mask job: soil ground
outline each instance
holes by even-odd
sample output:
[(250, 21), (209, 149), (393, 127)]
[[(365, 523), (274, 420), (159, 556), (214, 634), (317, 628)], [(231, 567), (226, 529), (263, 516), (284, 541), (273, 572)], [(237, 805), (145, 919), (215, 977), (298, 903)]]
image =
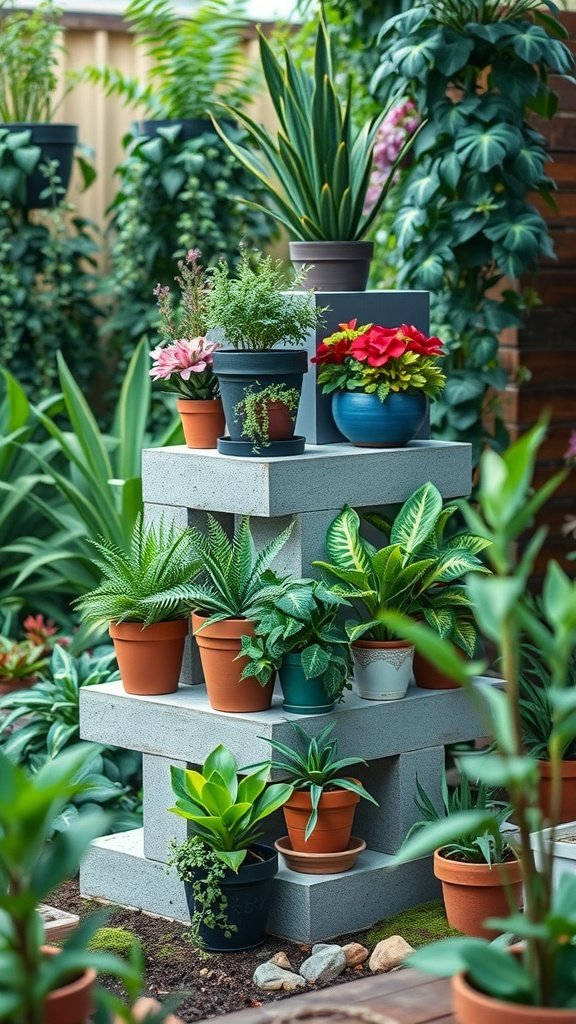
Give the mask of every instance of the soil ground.
[[(162, 1001), (175, 993), (182, 993), (176, 1012), (186, 1024), (202, 1019), (260, 1005), (287, 997), (286, 993), (264, 992), (253, 985), (252, 978), (256, 966), (281, 950), (285, 951), (295, 971), (310, 954), (310, 947), (271, 937), (265, 946), (249, 952), (228, 954), (206, 953), (194, 947), (184, 937), (186, 926), (141, 912), (118, 907), (113, 909), (106, 926), (126, 928), (137, 935), (143, 946), (146, 966), (145, 993)], [(100, 903), (80, 898), (77, 880), (67, 883), (49, 898), (50, 905), (82, 916), (101, 907)], [(335, 984), (351, 981), (371, 974), (367, 964), (345, 970)], [(340, 938), (336, 942), (362, 941), (365, 932)], [(307, 986), (311, 989), (325, 986)]]

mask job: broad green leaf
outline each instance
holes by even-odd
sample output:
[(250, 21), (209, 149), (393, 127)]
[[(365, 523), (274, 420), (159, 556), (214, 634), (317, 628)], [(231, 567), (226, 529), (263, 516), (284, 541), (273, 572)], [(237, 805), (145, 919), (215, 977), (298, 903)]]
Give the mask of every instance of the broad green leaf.
[(424, 544), (434, 529), (438, 517), (442, 509), (442, 498), (439, 491), (432, 483), (428, 482), (416, 490), (404, 504), (394, 520), (390, 535), (390, 543), (400, 545), (411, 554)]
[(449, 817), (428, 823), (420, 830), (409, 838), (394, 857), (392, 863), (396, 866), (427, 855), (464, 835), (471, 833), (482, 834), (487, 831), (493, 832), (498, 829), (494, 817), (481, 810), (453, 812)]
[(370, 569), (370, 562), (359, 532), (360, 520), (358, 515), (350, 506), (345, 506), (343, 510), (338, 514), (328, 528), (326, 539), (326, 549), (328, 556), (338, 568), (356, 571), (368, 576)]

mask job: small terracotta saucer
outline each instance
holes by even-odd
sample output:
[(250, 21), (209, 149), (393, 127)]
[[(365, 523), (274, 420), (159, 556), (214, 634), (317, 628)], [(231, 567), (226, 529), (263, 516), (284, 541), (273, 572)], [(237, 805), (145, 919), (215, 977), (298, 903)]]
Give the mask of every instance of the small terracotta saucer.
[(289, 869), (300, 873), (315, 874), (334, 874), (346, 871), (353, 867), (358, 857), (366, 848), (366, 842), (360, 838), (352, 837), (345, 851), (328, 853), (308, 853), (293, 851), (289, 838), (285, 836), (275, 841), (275, 848), (283, 857), (286, 865)]

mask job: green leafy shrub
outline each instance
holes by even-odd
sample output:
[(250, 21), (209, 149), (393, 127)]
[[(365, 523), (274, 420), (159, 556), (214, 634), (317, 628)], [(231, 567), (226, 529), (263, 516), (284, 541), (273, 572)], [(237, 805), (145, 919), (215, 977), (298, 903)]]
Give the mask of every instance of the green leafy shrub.
[[(59, 757), (62, 752), (79, 741), (79, 697), (82, 688), (119, 680), (112, 647), (102, 647), (76, 657), (60, 646), (55, 646), (48, 666), (42, 673), (40, 680), (32, 689), (15, 691), (0, 698), (0, 710), (4, 713), (0, 725), (0, 746), (4, 755), (33, 772), (39, 771), (42, 765)], [(64, 827), (80, 815), (85, 815), (96, 807), (103, 807), (115, 814), (109, 828), (114, 831), (141, 827), (141, 755), (137, 752), (85, 743), (85, 762), (82, 767), (83, 789), (72, 796), (60, 815), (58, 827)]]
[(12, 2), (7, 13), (8, 0), (1, 0), (0, 7), (2, 14), (0, 25), (0, 122), (51, 122), (55, 109), (54, 96), (59, 83), (57, 66), (63, 48), (59, 41), (61, 10), (50, 0), (42, 0), (32, 12), (14, 10)]
[[(540, 257), (554, 256), (546, 222), (530, 201), (535, 193), (549, 201), (553, 185), (544, 168), (549, 158), (546, 140), (528, 121), (531, 114), (552, 118), (558, 101), (548, 79), (551, 72), (571, 73), (574, 60), (563, 40), (565, 31), (554, 16), (555, 4), (531, 0), (515, 0), (505, 5), (486, 0), (425, 0), (382, 26), (379, 38), (381, 61), (371, 85), (380, 101), (400, 90), (410, 96), (428, 122), (415, 143), (413, 165), (404, 182), (401, 202), (394, 226), (399, 286), (429, 289), (434, 295), (433, 322), (446, 344), (448, 381), (443, 396), (432, 409), (432, 425), (436, 437), (472, 441), (476, 458), (488, 434), (484, 415), (488, 389), (504, 387), (507, 376), (498, 364), (498, 334), (502, 329), (520, 325), (522, 310), (536, 299), (533, 295), (505, 287), (498, 298), (493, 291), (506, 277), (517, 278), (536, 267)], [(491, 442), (500, 444), (506, 436), (500, 425)]]

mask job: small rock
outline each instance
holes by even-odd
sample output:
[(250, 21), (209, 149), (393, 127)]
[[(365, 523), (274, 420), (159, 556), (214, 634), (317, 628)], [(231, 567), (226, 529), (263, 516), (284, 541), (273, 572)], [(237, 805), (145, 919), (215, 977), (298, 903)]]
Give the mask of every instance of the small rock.
[(370, 970), (374, 972), (386, 972), (401, 966), (406, 956), (413, 951), (413, 947), (408, 943), (400, 935), (394, 935), (378, 943), (373, 951), (369, 961)]
[(332, 948), (332, 947), (337, 944), (333, 943), (315, 943), (311, 949), (311, 955), (315, 955), (317, 953), (323, 950), (328, 948)]
[(284, 951), (279, 951), (270, 958), (269, 962), (276, 965), (281, 968), (287, 971), (292, 971), (293, 969), (289, 959), (287, 955)]
[(342, 947), (344, 953), (346, 957), (347, 966), (352, 967), (363, 964), (369, 955), (369, 950), (364, 946), (359, 943), (353, 942), (347, 944)]
[(283, 990), (289, 992), (293, 991), (298, 988), (305, 988), (305, 983), (304, 978), (297, 974), (285, 970), (270, 961), (259, 965), (256, 969), (253, 976), (253, 983), (258, 987), (266, 991), (274, 991)]
[(312, 955), (301, 964), (300, 971), (301, 975), (308, 981), (314, 983), (328, 983), (336, 979), (346, 969), (346, 957), (341, 947), (337, 945), (318, 944), (314, 949)]

